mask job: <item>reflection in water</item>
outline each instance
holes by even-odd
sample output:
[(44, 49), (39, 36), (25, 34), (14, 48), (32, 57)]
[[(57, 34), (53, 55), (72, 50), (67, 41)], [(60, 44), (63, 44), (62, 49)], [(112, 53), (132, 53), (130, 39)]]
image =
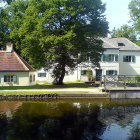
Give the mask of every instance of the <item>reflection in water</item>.
[(0, 101), (0, 140), (138, 140), (140, 137), (140, 106), (135, 101), (132, 105), (131, 102), (117, 102), (106, 100), (82, 100), (76, 99), (74, 100), (61, 100), (42, 102), (12, 102)]
[(8, 119), (12, 118), (13, 114), (22, 104), (22, 102), (12, 102), (2, 101), (4, 102), (0, 102), (0, 114), (5, 114), (7, 118), (10, 118)]

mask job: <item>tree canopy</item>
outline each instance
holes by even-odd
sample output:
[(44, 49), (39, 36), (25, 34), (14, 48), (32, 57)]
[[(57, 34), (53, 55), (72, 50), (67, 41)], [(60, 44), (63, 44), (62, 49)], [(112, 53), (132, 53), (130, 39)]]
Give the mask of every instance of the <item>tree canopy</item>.
[(133, 27), (129, 26), (126, 24), (127, 25), (122, 25), (120, 28), (116, 29), (113, 30), (113, 37), (123, 37), (127, 38), (133, 42), (136, 42), (136, 35), (135, 31)]
[(131, 20), (133, 23), (133, 24), (139, 33), (140, 33), (140, 0), (131, 0), (130, 5), (129, 3), (129, 8), (130, 12)]
[[(140, 0), (131, 0), (130, 4), (129, 2), (129, 7), (130, 13), (131, 21), (135, 30), (137, 34), (137, 39), (139, 37), (140, 31)], [(140, 46), (140, 39), (138, 40), (136, 40), (136, 44)]]
[(105, 5), (99, 0), (37, 0), (16, 0), (11, 2), (5, 9), (5, 13), (8, 17), (7, 21), (10, 32), (10, 38), (15, 42), (16, 46), (21, 52), (22, 56), (23, 56), (36, 68), (46, 67), (48, 69), (52, 68), (53, 70), (52, 76), (54, 77), (55, 83), (59, 84), (63, 84), (63, 79), (66, 73), (70, 70), (72, 70), (76, 67), (78, 63), (84, 62), (90, 57), (93, 64), (99, 66), (99, 62), (101, 54), (103, 50), (102, 46), (102, 42), (97, 38), (106, 35), (108, 30), (108, 23), (104, 15)]
[(0, 9), (0, 47), (3, 48), (5, 43), (8, 41), (9, 41), (9, 30), (7, 24), (7, 16), (4, 11), (2, 7)]

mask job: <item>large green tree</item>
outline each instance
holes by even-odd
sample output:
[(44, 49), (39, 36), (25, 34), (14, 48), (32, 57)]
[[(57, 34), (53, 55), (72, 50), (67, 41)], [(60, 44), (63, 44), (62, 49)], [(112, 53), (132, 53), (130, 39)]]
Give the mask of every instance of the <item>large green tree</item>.
[(123, 37), (127, 38), (133, 42), (136, 42), (137, 37), (136, 36), (135, 29), (133, 27), (129, 26), (127, 24), (120, 27), (121, 28), (115, 29), (113, 31), (113, 37)]
[(5, 43), (8, 41), (9, 41), (9, 29), (7, 23), (7, 16), (4, 11), (4, 8), (2, 7), (0, 7), (0, 49), (2, 49), (3, 48)]
[[(129, 3), (129, 7), (130, 13), (131, 21), (133, 24), (134, 29), (135, 27), (135, 31), (136, 31), (138, 36), (136, 37), (139, 37), (140, 31), (140, 0), (131, 0), (131, 2)], [(140, 46), (140, 39), (135, 42)]]
[(105, 5), (99, 0), (23, 0), (18, 0), (11, 2), (9, 6), (5, 10), (5, 11), (9, 17), (9, 27), (11, 31), (10, 36), (15, 42), (16, 46), (20, 50), (22, 55), (36, 68), (46, 67), (48, 69), (53, 69), (52, 75), (56, 84), (63, 84), (63, 81), (65, 74), (76, 67), (78, 63), (84, 62), (90, 57), (93, 64), (99, 66), (99, 62), (101, 54), (103, 50), (102, 46), (102, 42), (97, 38), (101, 36), (105, 36), (108, 30), (108, 23), (104, 17)]
[(140, 0), (131, 0), (131, 2), (129, 4), (129, 8), (130, 12), (131, 20), (133, 23), (133, 24), (138, 32), (140, 33)]

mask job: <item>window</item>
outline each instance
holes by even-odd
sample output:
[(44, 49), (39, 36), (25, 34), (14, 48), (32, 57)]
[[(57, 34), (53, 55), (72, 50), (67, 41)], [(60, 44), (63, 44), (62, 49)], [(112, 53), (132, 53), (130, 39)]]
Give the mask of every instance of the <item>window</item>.
[(87, 70), (81, 70), (81, 75), (86, 75)]
[(32, 82), (32, 75), (30, 75), (30, 82)]
[(123, 43), (118, 43), (118, 46), (125, 46), (125, 44)]
[(30, 83), (35, 81), (35, 75), (30, 75), (29, 79)]
[(38, 77), (46, 77), (46, 73), (38, 73)]
[(4, 82), (17, 82), (17, 76), (13, 75), (5, 75), (4, 78)]
[(135, 56), (124, 56), (123, 58), (123, 62), (135, 62)]
[(117, 75), (117, 70), (107, 70), (106, 73), (106, 75)]
[(101, 58), (101, 61), (106, 62), (117, 62), (118, 60), (118, 55), (116, 54), (103, 54)]
[(35, 75), (33, 75), (33, 81), (35, 81)]

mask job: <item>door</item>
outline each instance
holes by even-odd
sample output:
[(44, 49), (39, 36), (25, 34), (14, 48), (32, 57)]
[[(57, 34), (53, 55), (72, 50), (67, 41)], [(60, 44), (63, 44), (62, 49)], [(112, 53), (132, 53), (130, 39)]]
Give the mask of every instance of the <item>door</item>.
[(101, 81), (102, 79), (102, 69), (96, 69), (96, 81)]

